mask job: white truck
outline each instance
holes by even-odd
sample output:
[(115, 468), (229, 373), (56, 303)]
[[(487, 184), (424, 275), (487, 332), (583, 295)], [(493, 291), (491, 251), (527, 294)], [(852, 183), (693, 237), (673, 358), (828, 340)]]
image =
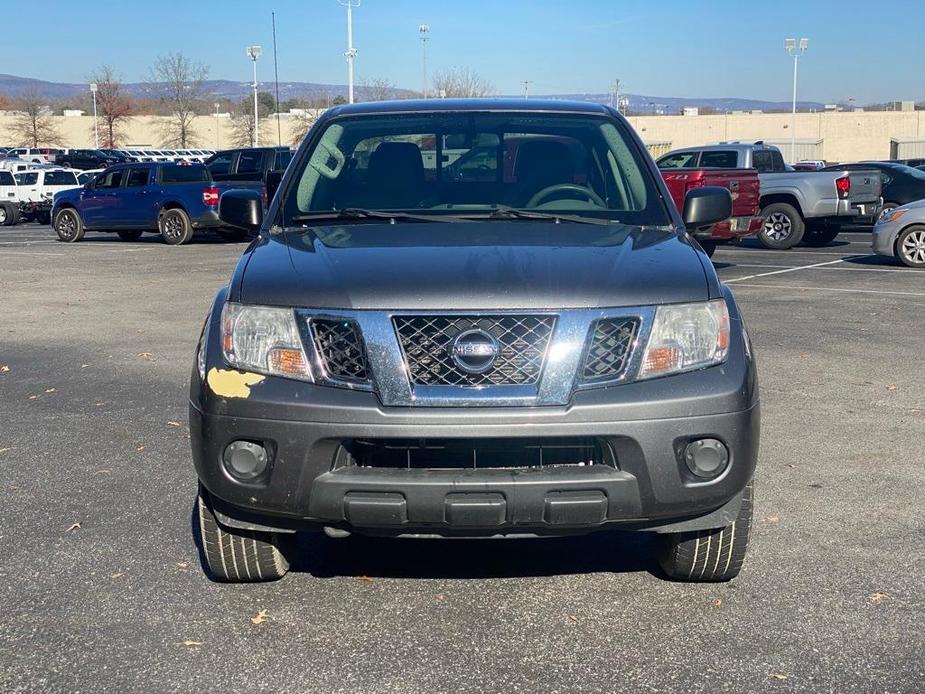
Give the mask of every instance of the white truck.
[(17, 194), (19, 205), (19, 218), (25, 221), (36, 221), (41, 224), (49, 224), (52, 202), (55, 194), (62, 191), (80, 187), (75, 171), (67, 169), (55, 168), (38, 168), (33, 170), (23, 171), (13, 175), (17, 188)]
[(757, 237), (766, 248), (789, 249), (802, 241), (808, 245), (826, 245), (836, 237), (842, 225), (850, 223), (874, 223), (882, 205), (880, 176), (876, 171), (794, 171), (788, 169), (778, 148), (757, 141), (752, 143), (731, 142), (674, 150), (657, 159), (659, 169), (714, 168), (753, 168), (758, 171), (760, 183), (760, 215), (764, 221)]

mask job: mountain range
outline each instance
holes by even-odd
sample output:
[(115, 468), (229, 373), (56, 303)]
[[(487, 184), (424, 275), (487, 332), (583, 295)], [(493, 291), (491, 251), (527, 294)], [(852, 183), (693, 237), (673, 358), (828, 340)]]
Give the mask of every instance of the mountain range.
[[(759, 110), (764, 111), (789, 110), (792, 103), (757, 99), (676, 97), (621, 94), (628, 111), (639, 113), (678, 113), (685, 107), (712, 109), (718, 112)], [(86, 84), (54, 82), (4, 74), (0, 74), (0, 95), (15, 98), (31, 90), (55, 101), (87, 96), (89, 90)], [(280, 82), (279, 97), (281, 102), (291, 99), (313, 100), (347, 95), (347, 85), (306, 82)], [(204, 87), (209, 99), (238, 101), (252, 94), (250, 83), (225, 80), (206, 80)], [(609, 104), (612, 96), (607, 93), (563, 93), (534, 96), (558, 99), (569, 99)], [(141, 98), (151, 95), (151, 85), (143, 82), (123, 84), (124, 91), (132, 97)], [(415, 91), (394, 87), (386, 90), (388, 97), (400, 98), (412, 96)], [(798, 101), (800, 110), (821, 110), (825, 104), (809, 101)], [(371, 90), (361, 83), (355, 89), (357, 100), (363, 100)], [(274, 83), (260, 81), (258, 89), (273, 92)]]

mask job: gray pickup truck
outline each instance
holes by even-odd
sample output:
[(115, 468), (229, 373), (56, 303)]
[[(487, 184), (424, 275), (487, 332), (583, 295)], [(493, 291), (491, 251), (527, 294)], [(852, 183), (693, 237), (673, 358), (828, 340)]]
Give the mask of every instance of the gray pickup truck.
[(824, 245), (834, 240), (844, 223), (874, 222), (882, 204), (880, 178), (876, 171), (825, 172), (788, 171), (779, 149), (759, 141), (754, 143), (725, 143), (674, 150), (658, 159), (659, 169), (716, 168), (755, 168), (759, 173), (761, 186), (760, 197), (760, 215), (765, 221), (757, 237), (764, 246), (774, 249), (789, 249), (802, 241), (808, 245)]

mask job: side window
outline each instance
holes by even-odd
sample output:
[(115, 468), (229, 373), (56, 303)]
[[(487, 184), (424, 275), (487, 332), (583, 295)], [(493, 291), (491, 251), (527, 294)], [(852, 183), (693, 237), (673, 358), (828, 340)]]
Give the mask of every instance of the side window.
[(779, 151), (773, 150), (771, 152), (771, 164), (773, 172), (784, 172), (786, 169), (785, 163), (782, 155)]
[(240, 153), (236, 169), (236, 172), (240, 174), (259, 173), (261, 170), (261, 165), (264, 152), (259, 150), (245, 150)]
[(658, 161), (658, 168), (662, 169), (695, 168), (697, 164), (697, 159), (699, 152), (684, 152), (665, 156)]
[(766, 150), (753, 151), (753, 167), (760, 173), (768, 173), (773, 171), (772, 161), (770, 152)]
[(18, 184), (22, 186), (27, 186), (36, 185), (38, 180), (38, 172), (24, 172), (15, 175)]
[(702, 154), (699, 166), (706, 168), (737, 168), (738, 159), (736, 151), (707, 151)]
[(292, 158), (292, 152), (287, 150), (286, 151), (278, 150), (276, 153), (276, 160), (274, 170), (278, 170), (281, 171), (286, 169)]
[(95, 187), (98, 189), (113, 189), (121, 187), (125, 171), (124, 169), (115, 169), (103, 173), (97, 178)]
[(234, 152), (223, 152), (214, 156), (214, 157), (207, 165), (212, 174), (228, 174), (235, 154)]
[(15, 180), (10, 172), (6, 171), (0, 171), (0, 185), (6, 186), (10, 186), (15, 185)]
[(149, 180), (149, 168), (134, 168), (130, 170), (127, 183), (127, 187), (142, 187), (147, 185)]

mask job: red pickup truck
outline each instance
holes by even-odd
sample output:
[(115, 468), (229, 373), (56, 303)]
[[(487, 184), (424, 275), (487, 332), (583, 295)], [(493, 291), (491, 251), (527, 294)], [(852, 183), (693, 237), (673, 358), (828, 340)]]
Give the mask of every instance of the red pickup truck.
[(661, 174), (678, 209), (683, 209), (685, 196), (692, 189), (705, 186), (720, 186), (730, 190), (733, 200), (733, 217), (706, 230), (694, 231), (693, 234), (710, 257), (718, 244), (734, 239), (757, 234), (762, 224), (761, 218), (757, 216), (759, 211), (760, 187), (758, 172), (754, 169), (724, 169), (702, 168), (700, 169), (662, 169)]

